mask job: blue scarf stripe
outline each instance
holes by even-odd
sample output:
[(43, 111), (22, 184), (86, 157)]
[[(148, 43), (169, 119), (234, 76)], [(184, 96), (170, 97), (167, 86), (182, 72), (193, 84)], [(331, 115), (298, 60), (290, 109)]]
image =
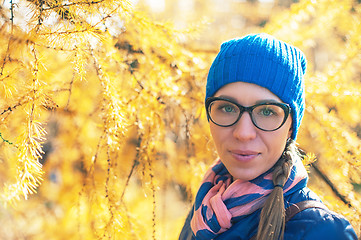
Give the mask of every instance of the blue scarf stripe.
[(283, 196), (287, 196), (290, 195), (299, 189), (301, 189), (307, 186), (308, 180), (308, 178), (304, 178), (306, 179), (303, 179), (294, 186), (292, 186), (294, 187), (287, 192), (283, 194), (285, 195)]
[(229, 173), (227, 169), (225, 167), (222, 162), (218, 164), (217, 163), (214, 167), (213, 165), (212, 171), (215, 173), (217, 174), (215, 175), (227, 175)]
[(266, 189), (264, 190), (269, 190), (273, 189), (274, 185), (273, 186), (273, 182), (272, 180), (264, 179), (262, 177), (262, 180), (260, 179), (254, 182), (252, 181), (254, 180), (250, 181), (250, 182), (260, 187), (261, 188)]
[(206, 229), (201, 230), (197, 231), (195, 238), (198, 239), (213, 239), (218, 235), (216, 234), (215, 234)]
[(202, 205), (202, 216), (205, 221), (210, 228), (213, 232), (217, 233), (221, 230), (221, 226), (219, 224), (215, 214), (214, 213), (210, 219), (207, 219), (207, 214), (206, 214), (208, 207), (204, 205)]
[(255, 194), (249, 194), (238, 197), (228, 199), (224, 200), (225, 206), (226, 204), (227, 209), (231, 209), (234, 207), (245, 204), (245, 203), (252, 202), (252, 201), (257, 199), (263, 196), (264, 195), (257, 193), (253, 193)]
[(262, 174), (256, 178), (255, 179), (248, 181), (260, 187), (268, 190), (273, 188), (273, 183), (272, 179), (264, 179), (264, 177), (273, 171), (273, 168), (271, 168), (271, 169)]
[(242, 219), (249, 218), (249, 217), (254, 218), (255, 223), (256, 222), (259, 222), (259, 216), (261, 215), (259, 215), (262, 209), (261, 207), (260, 209), (258, 209), (253, 213), (249, 215), (246, 215), (236, 216), (231, 219), (232, 223), (233, 224), (234, 224), (242, 220)]
[(293, 166), (293, 167), (290, 174), (289, 178), (286, 182), (284, 186), (284, 189), (287, 189), (293, 182), (295, 178), (296, 174), (295, 166)]
[(213, 186), (214, 185), (210, 182), (206, 182), (202, 184), (201, 187), (200, 187), (195, 199), (195, 212), (201, 206), (203, 198), (205, 197), (208, 192)]

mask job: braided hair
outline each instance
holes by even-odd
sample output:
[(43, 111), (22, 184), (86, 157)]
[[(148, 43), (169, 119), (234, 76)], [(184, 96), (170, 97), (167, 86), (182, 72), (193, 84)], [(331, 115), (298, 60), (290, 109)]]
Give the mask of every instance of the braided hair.
[(300, 158), (301, 154), (294, 140), (289, 139), (286, 144), (285, 150), (276, 164), (275, 164), (273, 172), (273, 183), (275, 187), (267, 199), (263, 207), (261, 212), (257, 235), (256, 240), (262, 240), (266, 239), (269, 240), (274, 240), (283, 239), (283, 237), (285, 226), (285, 210), (283, 192), (283, 187), (287, 180), (290, 174), (295, 158)]

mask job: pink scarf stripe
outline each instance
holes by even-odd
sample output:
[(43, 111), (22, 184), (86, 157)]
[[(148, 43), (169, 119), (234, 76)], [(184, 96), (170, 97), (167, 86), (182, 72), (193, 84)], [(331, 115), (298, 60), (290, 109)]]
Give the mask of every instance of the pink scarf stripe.
[[(236, 217), (244, 216), (252, 213), (262, 207), (268, 196), (274, 188), (272, 180), (272, 172), (271, 170), (250, 181), (242, 181), (238, 179), (234, 180), (228, 172), (222, 162), (218, 159), (207, 172), (200, 188), (197, 194), (194, 207), (194, 213), (191, 222), (191, 227), (193, 232), (197, 239), (205, 240), (214, 238), (232, 227), (232, 219)], [(285, 184), (284, 191), (285, 196), (290, 191), (298, 184), (305, 186), (308, 178), (307, 173), (301, 161), (297, 160), (291, 170), (290, 175)]]

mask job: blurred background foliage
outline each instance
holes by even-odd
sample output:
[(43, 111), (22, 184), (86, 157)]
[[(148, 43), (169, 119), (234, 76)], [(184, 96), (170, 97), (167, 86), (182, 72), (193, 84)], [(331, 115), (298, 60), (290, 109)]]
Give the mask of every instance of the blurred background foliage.
[(6, 0), (0, 6), (0, 181), (1, 185), (0, 224), (0, 239), (177, 239), (200, 182), (208, 166), (217, 157), (210, 136), (203, 106), (206, 76), (209, 67), (223, 41), (250, 33), (266, 32), (295, 45), (304, 51), (308, 59), (308, 69), (306, 77), (306, 113), (298, 138), (299, 146), (310, 155), (305, 162), (310, 174), (310, 186), (324, 201), (329, 208), (346, 216), (351, 222), (359, 236), (361, 223), (360, 188), (361, 124), (361, 2), (356, 0), (309, 1), (275, 0), (141, 0), (137, 1), (85, 0), (69, 1), (47, 0)]

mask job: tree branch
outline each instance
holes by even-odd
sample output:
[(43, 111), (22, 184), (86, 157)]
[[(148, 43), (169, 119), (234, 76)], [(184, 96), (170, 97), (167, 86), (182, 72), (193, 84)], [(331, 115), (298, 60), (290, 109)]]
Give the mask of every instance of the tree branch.
[(350, 207), (353, 207), (351, 203), (347, 200), (345, 196), (344, 196), (340, 193), (332, 182), (327, 176), (326, 174), (322, 172), (322, 171), (315, 162), (310, 165), (312, 166), (315, 171), (324, 181), (331, 189), (340, 200)]
[(42, 9), (45, 11), (54, 9), (59, 8), (64, 8), (72, 6), (83, 5), (88, 5), (97, 4), (102, 2), (105, 0), (101, 0), (97, 1), (93, 1), (87, 2), (88, 1), (80, 2), (75, 2), (63, 4), (49, 6), (49, 7)]
[(8, 143), (9, 145), (13, 145), (13, 143), (8, 140), (4, 139), (1, 133), (0, 132), (0, 137), (2, 141)]

